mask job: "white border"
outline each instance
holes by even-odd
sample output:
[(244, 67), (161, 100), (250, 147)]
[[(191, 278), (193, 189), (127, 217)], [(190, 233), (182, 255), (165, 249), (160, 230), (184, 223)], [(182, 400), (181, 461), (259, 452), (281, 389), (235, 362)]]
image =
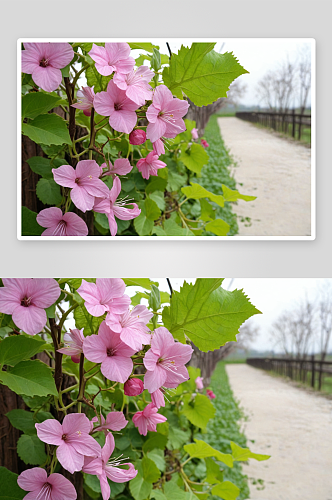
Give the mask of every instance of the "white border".
[[(54, 241), (60, 240), (68, 241), (72, 240), (77, 241), (113, 241), (123, 240), (134, 241), (143, 240), (156, 241), (165, 240), (224, 241), (244, 240), (265, 241), (312, 241), (316, 239), (316, 40), (313, 38), (288, 38), (290, 37), (268, 38), (263, 37), (257, 38), (252, 37), (234, 38), (165, 38), (151, 37), (147, 39), (138, 37), (120, 38), (21, 38), (17, 40), (17, 162), (18, 166), (17, 177), (17, 239), (23, 241), (28, 240), (45, 241), (49, 240)], [(114, 237), (110, 236), (89, 236), (79, 237), (69, 236), (65, 237), (49, 236), (22, 236), (21, 231), (21, 180), (22, 176), (21, 171), (22, 158), (21, 143), (21, 43), (28, 42), (70, 42), (74, 43), (81, 42), (152, 42), (173, 42), (180, 43), (207, 42), (242, 41), (247, 39), (254, 40), (294, 40), (311, 43), (311, 68), (312, 72), (311, 85), (311, 236), (305, 236), (193, 236), (118, 236)]]

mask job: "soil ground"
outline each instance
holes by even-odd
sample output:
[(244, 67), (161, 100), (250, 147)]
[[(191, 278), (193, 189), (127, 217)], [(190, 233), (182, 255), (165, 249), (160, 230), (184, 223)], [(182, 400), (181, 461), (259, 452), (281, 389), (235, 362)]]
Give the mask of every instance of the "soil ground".
[(265, 488), (260, 490), (249, 479), (251, 500), (332, 500), (332, 401), (306, 391), (301, 390), (283, 380), (244, 364), (227, 364), (226, 369), (234, 395), (247, 416), (242, 423), (244, 432), (248, 440), (248, 446), (254, 452), (272, 455), (268, 461), (259, 462), (252, 459), (243, 464), (243, 472), (250, 478), (263, 479)]
[[(232, 210), (238, 215), (239, 236), (311, 236), (311, 150), (306, 146), (278, 136), (266, 129), (259, 128), (252, 124), (234, 117), (223, 117), (218, 119), (221, 134), (226, 146), (237, 163), (232, 175), (237, 182), (240, 193), (248, 195), (257, 196), (256, 200), (249, 202), (239, 200)], [(247, 217), (251, 218), (251, 225), (247, 227), (248, 222), (240, 220)]]

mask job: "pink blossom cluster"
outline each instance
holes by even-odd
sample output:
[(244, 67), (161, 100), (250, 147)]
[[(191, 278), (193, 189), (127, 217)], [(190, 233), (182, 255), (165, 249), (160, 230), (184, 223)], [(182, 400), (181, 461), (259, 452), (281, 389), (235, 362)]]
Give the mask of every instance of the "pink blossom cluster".
[[(164, 85), (159, 85), (154, 89), (149, 85), (155, 73), (146, 66), (141, 66), (135, 69), (135, 61), (130, 55), (130, 47), (128, 43), (107, 43), (103, 46), (93, 44), (89, 55), (95, 63), (96, 70), (103, 76), (112, 76), (105, 91), (95, 93), (94, 87), (83, 87), (77, 93), (77, 102), (70, 106), (82, 110), (86, 116), (90, 116), (93, 108), (99, 114), (108, 118), (110, 126), (117, 132), (129, 134), (129, 142), (134, 145), (141, 145), (148, 139), (153, 143), (153, 151), (136, 162), (137, 168), (145, 179), (158, 175), (158, 170), (167, 166), (158, 157), (165, 153), (164, 143), (166, 139), (174, 138), (186, 129), (183, 118), (189, 107), (188, 102), (174, 97), (169, 89)], [(74, 205), (83, 212), (90, 210), (107, 215), (111, 234), (115, 236), (117, 232), (116, 217), (121, 220), (130, 220), (136, 218), (141, 212), (136, 203), (118, 199), (121, 189), (121, 182), (117, 176), (129, 173), (133, 168), (127, 159), (120, 158), (112, 164), (99, 166), (94, 160), (79, 161), (75, 169), (68, 164), (52, 170), (55, 182), (61, 186), (71, 189), (70, 196)], [(56, 90), (60, 85), (62, 78), (61, 70), (71, 62), (74, 56), (74, 51), (69, 43), (25, 43), (22, 53), (22, 71), (31, 75), (37, 85), (49, 92)], [(76, 214), (69, 212), (62, 214), (60, 208), (52, 207), (41, 211), (37, 217), (37, 222), (46, 229), (41, 235), (46, 236), (85, 236), (89, 233), (86, 223)], [(141, 110), (148, 120), (146, 132), (137, 127), (137, 113)], [(101, 179), (109, 174), (113, 177), (113, 185), (110, 190)], [(149, 107), (142, 109), (148, 101)]]

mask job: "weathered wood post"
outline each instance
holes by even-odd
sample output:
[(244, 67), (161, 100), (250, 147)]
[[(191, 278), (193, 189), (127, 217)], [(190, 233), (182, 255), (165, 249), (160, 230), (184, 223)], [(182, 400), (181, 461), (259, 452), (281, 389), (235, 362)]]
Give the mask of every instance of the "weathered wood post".
[(315, 356), (313, 353), (311, 356), (311, 384), (312, 388), (315, 388)]

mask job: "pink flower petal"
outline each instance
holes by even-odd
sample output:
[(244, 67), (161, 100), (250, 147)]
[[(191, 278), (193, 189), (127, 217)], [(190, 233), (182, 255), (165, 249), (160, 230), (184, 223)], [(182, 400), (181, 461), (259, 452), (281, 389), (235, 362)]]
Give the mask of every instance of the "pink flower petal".
[(26, 491), (32, 491), (37, 490), (43, 486), (47, 480), (47, 474), (45, 470), (38, 467), (23, 471), (18, 477), (17, 482), (20, 487), (21, 488)]
[(105, 472), (104, 471), (102, 475), (98, 475), (100, 482), (101, 489), (103, 500), (108, 500), (110, 499), (111, 491)]
[(49, 45), (49, 56), (50, 64), (55, 68), (61, 69), (67, 66), (71, 62), (74, 57), (74, 52), (72, 46), (68, 43), (51, 42)]
[(68, 212), (63, 215), (63, 219), (67, 224), (66, 231), (66, 235), (69, 236), (87, 236), (88, 234), (88, 228), (84, 220), (80, 218), (77, 214), (70, 212)]
[(52, 473), (47, 480), (48, 483), (52, 485), (52, 500), (77, 500), (77, 494), (74, 485), (67, 479), (63, 475), (56, 473)]
[(144, 388), (148, 390), (151, 393), (155, 392), (158, 389), (163, 386), (167, 378), (167, 375), (166, 370), (162, 369), (159, 365), (156, 365), (155, 369), (152, 371), (147, 371), (144, 377)]
[(112, 169), (112, 173), (115, 173), (119, 175), (125, 175), (131, 171), (133, 167), (127, 158), (120, 158), (114, 161), (114, 168)]
[(119, 132), (123, 132), (129, 134), (134, 128), (137, 122), (137, 116), (135, 111), (125, 110), (121, 110), (117, 111), (113, 109), (109, 116), (109, 125)]
[(126, 286), (122, 279), (114, 278), (96, 278), (96, 285), (99, 290), (101, 301), (106, 304), (116, 298), (120, 297), (124, 294)]
[(163, 136), (166, 130), (166, 124), (163, 120), (159, 119), (157, 119), (155, 123), (149, 123), (146, 130), (147, 138), (151, 140), (151, 142), (155, 142)]
[(58, 283), (55, 279), (51, 278), (35, 278), (30, 281), (28, 285), (28, 294), (32, 296), (32, 301), (35, 306), (42, 308), (47, 308), (51, 306), (60, 296), (61, 290)]
[(119, 431), (126, 427), (128, 423), (128, 422), (125, 418), (123, 412), (115, 411), (109, 412), (106, 418), (106, 422), (107, 428), (113, 431)]
[(139, 209), (137, 204), (136, 203), (132, 203), (132, 208), (121, 207), (115, 206), (113, 208), (114, 215), (119, 219), (124, 220), (131, 220), (139, 216), (141, 212), (141, 209)]
[(56, 455), (61, 465), (72, 474), (76, 471), (81, 471), (84, 463), (84, 456), (76, 452), (76, 451), (70, 444), (66, 444), (63, 440), (62, 444), (57, 448)]
[(83, 351), (85, 356), (88, 360), (96, 363), (100, 363), (104, 361), (107, 357), (107, 346), (103, 338), (99, 335), (92, 335), (87, 337), (86, 336), (83, 346)]
[(107, 92), (102, 91), (102, 92), (96, 94), (96, 96), (94, 100), (94, 107), (97, 113), (103, 116), (110, 116), (110, 115), (114, 109), (114, 101), (111, 97), (109, 93)]
[(107, 463), (113, 452), (115, 447), (115, 443), (113, 435), (110, 433), (108, 433), (105, 440), (105, 444), (101, 452), (101, 457), (104, 463)]
[(42, 210), (38, 214), (36, 218), (37, 221), (39, 225), (46, 228), (50, 228), (58, 223), (62, 218), (62, 212), (60, 208), (54, 207), (50, 207), (50, 208)]
[(110, 191), (110, 200), (112, 204), (114, 204), (121, 191), (121, 182), (119, 178), (117, 177), (116, 177), (113, 182), (113, 185)]
[(90, 430), (90, 422), (86, 415), (82, 413), (73, 413), (65, 416), (62, 423), (62, 427), (63, 433), (68, 435), (75, 434), (81, 432), (89, 434)]
[(44, 90), (48, 92), (55, 91), (59, 86), (62, 80), (62, 74), (60, 69), (57, 69), (50, 66), (44, 67), (39, 66), (34, 69), (32, 73), (32, 77), (35, 83)]
[(90, 175), (99, 178), (100, 172), (100, 168), (96, 161), (92, 160), (83, 160), (79, 161), (76, 167), (76, 176), (80, 178), (90, 176)]
[[(101, 448), (98, 442), (91, 436), (85, 433), (80, 434), (76, 433), (77, 434), (71, 434), (68, 438), (68, 443), (79, 453), (86, 456), (98, 457), (101, 452)], [(89, 427), (90, 429), (90, 424)]]
[(35, 424), (36, 429), (38, 438), (42, 441), (46, 443), (58, 446), (63, 443), (62, 437), (63, 433), (62, 425), (58, 421), (54, 419), (48, 419), (43, 422), (39, 424)]
[(78, 176), (74, 169), (69, 165), (63, 165), (55, 169), (52, 169), (53, 176), (56, 183), (62, 186), (71, 188), (75, 188), (76, 185), (75, 180)]
[(101, 371), (104, 376), (110, 380), (122, 383), (126, 382), (130, 375), (132, 371), (133, 367), (133, 362), (131, 358), (120, 356), (106, 356), (101, 366)]
[(101, 458), (95, 458), (87, 457), (88, 456), (84, 457), (84, 465), (82, 469), (83, 472), (89, 474), (94, 475), (101, 474), (103, 473), (102, 462)]
[(12, 314), (12, 318), (15, 324), (26, 333), (30, 335), (34, 335), (41, 332), (46, 324), (47, 318), (45, 310), (35, 306), (31, 305), (29, 307), (25, 307), (20, 305), (15, 308)]
[(112, 481), (118, 483), (122, 483), (128, 481), (132, 479), (136, 476), (138, 472), (131, 463), (125, 463), (122, 465), (128, 465), (130, 469), (121, 469), (117, 467), (109, 466), (105, 465), (105, 471), (108, 478)]
[(75, 206), (85, 213), (87, 211), (92, 210), (94, 203), (94, 201), (95, 197), (87, 193), (85, 189), (76, 184), (74, 188), (71, 191), (70, 195), (71, 199)]

